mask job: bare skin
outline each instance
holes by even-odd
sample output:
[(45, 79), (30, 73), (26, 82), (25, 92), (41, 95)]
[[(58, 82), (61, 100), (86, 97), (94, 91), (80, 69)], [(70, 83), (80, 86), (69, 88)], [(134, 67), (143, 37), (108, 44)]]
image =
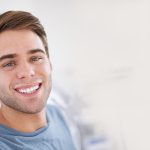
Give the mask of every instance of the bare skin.
[(28, 133), (33, 132), (39, 129), (40, 128), (41, 128), (47, 124), (45, 115), (45, 111), (44, 110), (38, 114), (34, 115), (35, 114), (24, 114), (20, 112), (19, 114), (17, 111), (13, 110), (12, 111), (9, 107), (7, 110), (3, 110), (4, 107), (2, 107), (0, 111), (0, 124), (1, 124), (14, 129), (18, 131)]
[(33, 132), (47, 124), (46, 120), (45, 107), (51, 88), (51, 64), (47, 56), (45, 51), (44, 46), (41, 40), (36, 34), (31, 31), (25, 30), (13, 31), (9, 30), (4, 32), (0, 34), (0, 100), (1, 104), (0, 111), (0, 124), (14, 129), (18, 131), (25, 132)]

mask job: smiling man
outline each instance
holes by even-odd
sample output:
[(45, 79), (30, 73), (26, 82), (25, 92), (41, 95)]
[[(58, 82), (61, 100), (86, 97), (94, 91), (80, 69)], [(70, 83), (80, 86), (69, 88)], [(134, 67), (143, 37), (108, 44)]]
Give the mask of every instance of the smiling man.
[(43, 27), (37, 18), (31, 14), (27, 12), (19, 11), (8, 11), (1, 15), (0, 16), (0, 101), (1, 105), (0, 110), (0, 150), (69, 150), (75, 150), (69, 130), (60, 112), (55, 107), (46, 105), (51, 89), (52, 84), (51, 79), (52, 68), (51, 63), (49, 57), (47, 41), (46, 34)]

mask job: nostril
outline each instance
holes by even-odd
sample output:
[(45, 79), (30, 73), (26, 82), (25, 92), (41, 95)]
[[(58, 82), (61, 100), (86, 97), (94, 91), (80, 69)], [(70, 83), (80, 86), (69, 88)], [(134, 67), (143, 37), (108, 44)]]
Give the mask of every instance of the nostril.
[(35, 73), (33, 69), (31, 69), (27, 68), (29, 69), (18, 70), (17, 73), (17, 78), (21, 79), (24, 78), (32, 77), (36, 74)]

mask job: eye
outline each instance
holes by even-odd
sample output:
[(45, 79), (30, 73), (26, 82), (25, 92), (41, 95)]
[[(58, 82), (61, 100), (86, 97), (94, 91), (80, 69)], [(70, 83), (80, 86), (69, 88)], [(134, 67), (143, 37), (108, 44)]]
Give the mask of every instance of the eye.
[(42, 60), (43, 58), (40, 56), (33, 56), (31, 59), (32, 62), (38, 62)]
[(15, 66), (17, 64), (13, 61), (6, 63), (1, 66), (5, 68), (7, 67), (8, 68)]

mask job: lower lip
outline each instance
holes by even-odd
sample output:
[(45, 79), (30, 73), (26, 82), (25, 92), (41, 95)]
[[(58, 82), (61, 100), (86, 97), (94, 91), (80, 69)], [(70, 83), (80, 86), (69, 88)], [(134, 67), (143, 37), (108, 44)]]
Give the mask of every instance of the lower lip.
[(22, 93), (15, 90), (17, 93), (23, 96), (33, 96), (37, 94), (41, 88), (42, 85), (40, 84), (38, 89), (31, 93)]

